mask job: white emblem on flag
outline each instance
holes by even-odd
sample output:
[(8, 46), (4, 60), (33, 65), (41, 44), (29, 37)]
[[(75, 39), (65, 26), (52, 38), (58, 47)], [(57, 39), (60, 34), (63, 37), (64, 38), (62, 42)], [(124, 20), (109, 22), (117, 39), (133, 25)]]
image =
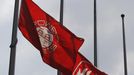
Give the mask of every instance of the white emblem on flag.
[(92, 71), (88, 71), (88, 69), (86, 68), (82, 70), (82, 68), (81, 70), (80, 68), (76, 75), (90, 75)]
[(88, 68), (90, 67), (87, 67), (86, 63), (88, 62), (85, 61), (81, 61), (77, 66), (74, 71), (73, 74), (74, 75), (91, 75), (92, 71)]
[(53, 40), (53, 36), (49, 30), (45, 27), (38, 27), (36, 28), (38, 33), (41, 44), (43, 48), (47, 48), (48, 47), (52, 44)]
[(58, 46), (53, 43), (54, 39), (54, 36), (57, 41), (58, 41), (57, 31), (56, 30), (52, 25), (48, 23), (44, 20), (38, 20), (34, 22), (34, 23), (36, 27), (37, 32), (39, 37), (40, 42), (44, 53), (46, 53), (54, 51), (57, 47)]

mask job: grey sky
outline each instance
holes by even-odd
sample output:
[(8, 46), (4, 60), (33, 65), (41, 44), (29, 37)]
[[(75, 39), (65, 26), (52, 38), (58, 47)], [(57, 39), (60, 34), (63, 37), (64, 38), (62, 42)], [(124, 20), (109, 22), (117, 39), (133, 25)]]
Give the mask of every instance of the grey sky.
[[(120, 16), (122, 12), (126, 14), (125, 18), (126, 36), (127, 51), (128, 63), (128, 75), (134, 75), (134, 63), (134, 34), (133, 36), (134, 30), (134, 20), (133, 14), (134, 12), (133, 8), (134, 6), (134, 1), (132, 0), (97, 0), (97, 4), (98, 26), (98, 61), (99, 69), (109, 74), (110, 75), (123, 75), (123, 56), (122, 39), (121, 18)], [(80, 52), (88, 59), (93, 63), (93, 0), (65, 0), (64, 17), (64, 25), (74, 33), (78, 36), (82, 37), (86, 40), (80, 49)], [(44, 63), (43, 62), (40, 56), (40, 54), (22, 35), (18, 29), (18, 40), (16, 59), (16, 75), (56, 75), (56, 70), (50, 67)], [(9, 61), (10, 50), (9, 46), (11, 41), (11, 37), (12, 25), (13, 18), (14, 0), (0, 0), (0, 8), (1, 12), (0, 17), (0, 49), (0, 75), (8, 75), (8, 71)], [(59, 20), (59, 8), (60, 0), (34, 0), (42, 9), (48, 13), (53, 17), (58, 20)]]

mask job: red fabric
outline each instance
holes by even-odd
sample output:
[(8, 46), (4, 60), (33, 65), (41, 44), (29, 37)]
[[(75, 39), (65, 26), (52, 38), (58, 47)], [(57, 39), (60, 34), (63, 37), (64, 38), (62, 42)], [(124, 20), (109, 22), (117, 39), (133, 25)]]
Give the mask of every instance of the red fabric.
[(22, 3), (20, 12), (19, 27), (20, 30), (26, 39), (33, 45), (41, 52), (41, 55), (44, 62), (53, 67), (61, 71), (67, 73), (65, 74), (71, 73), (72, 70), (75, 62), (76, 57), (78, 50), (81, 46), (84, 41), (84, 40), (78, 37), (71, 32), (65, 27), (58, 22), (53, 18), (50, 16), (39, 7), (31, 0), (23, 0)]
[(67, 74), (63, 72), (62, 71), (61, 75), (107, 75), (107, 74), (101, 71), (94, 66), (93, 66), (91, 62), (86, 59), (82, 54), (78, 53), (77, 56), (76, 61), (74, 66), (74, 70), (73, 68), (72, 73), (68, 74)]
[(83, 56), (79, 53), (78, 54), (76, 60), (76, 62), (73, 70), (72, 75), (108, 75), (106, 74), (103, 72), (102, 72), (99, 70), (94, 66), (93, 66), (91, 62), (90, 62)]

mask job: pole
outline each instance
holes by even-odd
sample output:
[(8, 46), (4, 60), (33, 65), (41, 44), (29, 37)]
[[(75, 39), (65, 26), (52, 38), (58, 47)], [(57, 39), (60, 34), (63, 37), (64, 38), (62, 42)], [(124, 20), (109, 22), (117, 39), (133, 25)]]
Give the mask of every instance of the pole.
[(94, 64), (97, 68), (97, 18), (96, 5), (96, 0), (94, 0)]
[(124, 19), (125, 15), (123, 14), (121, 14), (122, 22), (122, 26), (123, 38), (123, 47), (124, 59), (124, 75), (127, 75), (127, 60), (126, 49), (126, 45), (125, 36), (125, 32)]
[(60, 23), (63, 24), (63, 17), (64, 5), (64, 0), (61, 0), (60, 7)]
[[(62, 26), (63, 24), (63, 17), (64, 5), (64, 0), (61, 0), (60, 5), (60, 22)], [(62, 75), (62, 72), (58, 71), (57, 74), (58, 75)]]
[(14, 13), (13, 25), (12, 34), (12, 38), (10, 48), (11, 48), (10, 57), (9, 70), (9, 75), (14, 75), (15, 69), (15, 61), (16, 51), (17, 37), (17, 32), (18, 18), (18, 14), (19, 4), (19, 0), (15, 0)]

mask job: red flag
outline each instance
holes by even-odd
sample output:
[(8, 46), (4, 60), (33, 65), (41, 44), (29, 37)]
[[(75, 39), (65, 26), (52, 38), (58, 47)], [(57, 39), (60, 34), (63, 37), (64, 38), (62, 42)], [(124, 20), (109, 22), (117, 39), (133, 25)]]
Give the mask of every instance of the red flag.
[(72, 75), (108, 75), (106, 73), (102, 72), (96, 68), (96, 67), (91, 64), (93, 63), (91, 63), (83, 56), (79, 53), (78, 54), (76, 60), (76, 61), (73, 71)]
[(41, 53), (42, 58), (44, 62), (45, 62), (49, 65), (61, 71), (67, 73), (65, 74), (71, 73), (71, 72), (73, 68), (76, 57), (78, 50), (82, 44), (84, 40), (76, 36), (65, 27), (58, 22), (53, 18), (50, 16), (45, 12), (31, 0), (23, 0), (22, 3), (20, 12), (19, 27), (20, 30), (26, 39), (38, 49)]

